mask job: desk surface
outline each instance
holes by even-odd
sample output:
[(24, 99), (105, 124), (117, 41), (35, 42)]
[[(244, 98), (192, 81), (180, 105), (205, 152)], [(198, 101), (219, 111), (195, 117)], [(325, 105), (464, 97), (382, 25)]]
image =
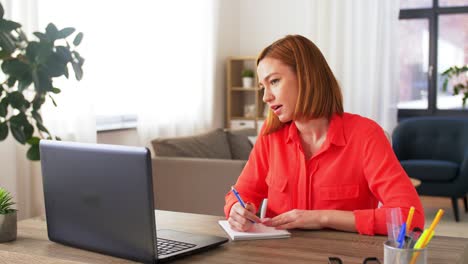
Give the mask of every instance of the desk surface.
[[(331, 231), (311, 231), (293, 230), (291, 239), (244, 241), (229, 242), (215, 249), (181, 259), (172, 263), (292, 263), (327, 263), (328, 256), (336, 256), (341, 258), (345, 264), (356, 263), (361, 263), (365, 257), (377, 256), (383, 262), (383, 243), (386, 237), (380, 236), (362, 236), (357, 234)], [(0, 244), (0, 264), (7, 263), (21, 264), (38, 263), (71, 264), (96, 263), (135, 263), (129, 261), (66, 246), (49, 241), (47, 237), (46, 223), (42, 217), (20, 221), (18, 225), (18, 239), (14, 242)], [(223, 230), (218, 226), (217, 221), (222, 217), (162, 211), (156, 211), (156, 216), (158, 228), (167, 228), (191, 232), (226, 236)], [(468, 263), (468, 239), (436, 236), (430, 243), (429, 263)]]

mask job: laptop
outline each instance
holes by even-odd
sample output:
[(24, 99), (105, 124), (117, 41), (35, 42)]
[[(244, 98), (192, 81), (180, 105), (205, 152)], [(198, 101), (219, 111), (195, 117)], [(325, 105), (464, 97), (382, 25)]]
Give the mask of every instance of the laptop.
[(110, 145), (41, 140), (40, 147), (42, 173), (48, 234), (50, 240), (66, 245), (145, 263), (158, 263), (215, 247), (228, 241), (228, 238), (194, 234), (173, 230), (156, 230), (157, 221), (154, 212), (152, 172), (150, 153), (147, 148)]

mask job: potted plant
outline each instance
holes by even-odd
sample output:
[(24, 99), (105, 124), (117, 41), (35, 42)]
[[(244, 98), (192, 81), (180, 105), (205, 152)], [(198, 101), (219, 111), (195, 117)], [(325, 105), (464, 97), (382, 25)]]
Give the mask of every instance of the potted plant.
[(242, 83), (244, 88), (249, 88), (253, 87), (254, 73), (251, 69), (244, 69), (242, 72)]
[(453, 95), (463, 94), (462, 101), (462, 107), (465, 108), (468, 97), (468, 76), (467, 78), (468, 65), (465, 65), (461, 67), (455, 66), (451, 67), (442, 73), (441, 75), (445, 77), (443, 84), (443, 91), (447, 91), (448, 81), (452, 80), (453, 91)]
[(11, 207), (15, 204), (12, 200), (12, 197), (10, 193), (4, 189), (0, 187), (0, 242), (6, 242), (15, 240), (17, 236), (17, 215), (16, 210)]
[(47, 97), (56, 105), (53, 96), (62, 91), (53, 84), (54, 79), (62, 76), (69, 77), (69, 65), (74, 70), (76, 80), (81, 80), (83, 73), (82, 68), (84, 60), (75, 48), (82, 42), (83, 33), (76, 34), (72, 41), (67, 40), (76, 30), (70, 27), (59, 29), (53, 24), (49, 23), (44, 32), (34, 32), (36, 40), (29, 40), (22, 30), (21, 24), (4, 18), (4, 9), (0, 3), (0, 60), (2, 75), (0, 82), (0, 141), (5, 140), (9, 133), (22, 145), (28, 144), (27, 158), (31, 160), (39, 160), (39, 140), (43, 138), (60, 140), (52, 135), (43, 123), (40, 109)]

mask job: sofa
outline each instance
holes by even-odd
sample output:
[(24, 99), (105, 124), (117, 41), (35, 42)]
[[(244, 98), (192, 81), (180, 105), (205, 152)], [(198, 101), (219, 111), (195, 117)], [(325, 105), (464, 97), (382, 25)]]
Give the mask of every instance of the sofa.
[(252, 149), (252, 137), (256, 136), (256, 129), (231, 130), (223, 129), (216, 129), (205, 133), (187, 137), (159, 138), (151, 141), (154, 156), (152, 160), (154, 199), (156, 209), (215, 215), (223, 215), (224, 197), (236, 181), (246, 163)]

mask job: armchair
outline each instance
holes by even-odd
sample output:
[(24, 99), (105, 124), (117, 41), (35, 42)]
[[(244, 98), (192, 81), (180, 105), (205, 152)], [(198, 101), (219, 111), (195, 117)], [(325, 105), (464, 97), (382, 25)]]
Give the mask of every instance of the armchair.
[(400, 123), (393, 132), (393, 148), (402, 166), (410, 177), (420, 179), (421, 185), (416, 189), (420, 195), (450, 197), (452, 201), (452, 205), (456, 221), (459, 221), (458, 199), (463, 198), (464, 202), (465, 212), (468, 212), (467, 204), (468, 182), (468, 118), (430, 117), (419, 117), (405, 120)]

